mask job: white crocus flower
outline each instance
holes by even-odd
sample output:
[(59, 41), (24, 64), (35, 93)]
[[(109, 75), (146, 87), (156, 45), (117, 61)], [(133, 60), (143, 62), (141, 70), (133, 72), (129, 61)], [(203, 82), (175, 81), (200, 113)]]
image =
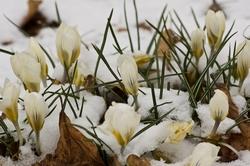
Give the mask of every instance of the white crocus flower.
[(229, 109), (228, 97), (227, 96), (224, 92), (216, 88), (214, 96), (211, 99), (209, 103), (209, 107), (211, 115), (211, 116), (215, 121), (220, 120), (218, 121), (223, 121), (226, 117), (228, 113)]
[(194, 149), (186, 166), (212, 166), (214, 163), (218, 158), (218, 156), (217, 156), (220, 149), (221, 148), (210, 143), (208, 143), (202, 142), (204, 143), (199, 143)]
[(135, 60), (132, 56), (126, 55), (121, 55), (118, 59), (117, 63), (118, 65), (119, 72), (121, 76), (122, 81), (125, 87), (126, 92), (134, 96), (137, 96), (139, 86), (138, 81), (138, 68)]
[(121, 77), (122, 81), (123, 84), (127, 93), (133, 96), (134, 100), (134, 104), (136, 112), (139, 108), (138, 99), (137, 100), (139, 86), (138, 79), (138, 68), (135, 60), (132, 56), (126, 55), (121, 55), (118, 59), (117, 61), (119, 73)]
[(16, 128), (19, 140), (19, 144), (22, 145), (23, 143), (23, 139), (19, 125), (18, 120), (18, 100), (20, 92), (20, 89), (18, 85), (12, 83), (8, 80), (6, 79), (4, 83), (4, 87), (1, 90), (2, 99), (0, 102), (0, 111), (4, 112), (4, 113), (8, 119), (12, 122), (15, 127)]
[(105, 120), (102, 126), (101, 126), (105, 131), (109, 131), (115, 137), (117, 141), (122, 147), (126, 146), (132, 137), (137, 127), (139, 126), (141, 115), (135, 112), (133, 107), (130, 106), (126, 104), (120, 103), (114, 103), (114, 101), (107, 111), (105, 115)]
[(24, 102), (25, 110), (27, 115), (27, 119), (31, 127), (35, 133), (36, 135), (36, 150), (38, 155), (42, 154), (41, 153), (40, 146), (40, 139), (39, 141), (40, 135), (39, 137), (41, 128), (42, 129), (44, 122), (46, 114), (48, 111), (48, 107), (45, 102), (42, 96), (39, 94), (35, 92), (31, 92), (33, 93), (26, 93), (25, 97), (24, 98)]
[(223, 12), (221, 11), (213, 12), (215, 11), (209, 10), (207, 13), (205, 20), (206, 27), (207, 31), (208, 40), (210, 45), (210, 47), (215, 48), (217, 49), (220, 45), (223, 35), (225, 28), (225, 17)]
[(41, 78), (43, 81), (44, 83), (46, 80), (46, 78), (48, 74), (48, 67), (47, 65), (44, 51), (42, 50), (39, 44), (35, 39), (31, 37), (29, 43), (29, 51), (30, 55), (34, 56), (40, 64), (41, 66), (41, 75), (40, 73)]
[(216, 133), (216, 131), (219, 126), (220, 122), (224, 120), (227, 116), (229, 111), (229, 107), (228, 96), (222, 91), (216, 88), (214, 96), (210, 99), (209, 106), (210, 113), (212, 118), (215, 122), (213, 129), (211, 133), (211, 137), (212, 136)]
[(71, 27), (63, 23), (62, 23), (58, 29), (57, 31), (56, 38), (56, 42), (57, 54), (61, 63), (65, 68), (66, 71), (68, 71), (71, 66), (78, 58), (80, 54), (80, 52), (81, 40), (80, 35), (76, 29), (76, 28)]
[(16, 53), (15, 55), (10, 58), (12, 68), (15, 74), (23, 83), (26, 89), (28, 89), (29, 93), (30, 92), (36, 91), (34, 92), (39, 92), (40, 88), (41, 79), (40, 75), (41, 71), (41, 65), (37, 60), (37, 59), (31, 56), (30, 53), (26, 52), (22, 52), (20, 53)]
[(245, 78), (243, 83), (241, 87), (240, 88), (240, 94), (245, 97), (250, 98), (250, 67), (248, 73), (248, 74), (246, 78)]
[(237, 72), (239, 76), (241, 83), (243, 82), (245, 78), (248, 74), (248, 71), (250, 67), (250, 41), (248, 40), (243, 41), (245, 42), (240, 43), (237, 47), (237, 48), (236, 52), (238, 53), (237, 62)]
[(192, 121), (188, 122), (173, 122), (169, 124), (168, 123), (167, 129), (168, 127), (168, 132), (169, 134), (166, 140), (164, 141), (168, 143), (175, 144), (181, 142), (186, 136), (186, 135), (192, 131), (192, 126), (193, 128), (194, 122)]
[(191, 34), (191, 46), (193, 54), (197, 60), (203, 55), (203, 45), (205, 41), (205, 34), (203, 30), (201, 29), (198, 29), (194, 30)]

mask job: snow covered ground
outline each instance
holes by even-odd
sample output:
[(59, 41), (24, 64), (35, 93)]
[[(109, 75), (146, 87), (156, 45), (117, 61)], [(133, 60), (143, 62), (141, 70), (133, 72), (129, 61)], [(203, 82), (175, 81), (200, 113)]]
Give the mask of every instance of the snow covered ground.
[[(66, 23), (70, 25), (76, 26), (82, 36), (82, 40), (90, 47), (89, 51), (82, 47), (81, 55), (80, 59), (84, 61), (88, 67), (91, 73), (93, 73), (97, 57), (98, 56), (91, 46), (92, 43), (100, 45), (102, 40), (105, 26), (111, 9), (114, 9), (114, 11), (111, 23), (116, 31), (120, 28), (125, 28), (125, 25), (122, 0), (61, 0), (57, 2), (62, 20)], [(167, 7), (167, 12), (171, 12), (174, 8), (179, 15), (190, 33), (196, 26), (191, 13), (191, 7), (193, 8), (201, 25), (204, 25), (204, 20), (205, 14), (211, 2), (210, 0), (136, 0), (138, 9), (139, 18), (139, 22), (143, 22), (147, 20), (155, 25), (158, 21), (165, 4)], [(27, 48), (28, 38), (18, 31), (4, 16), (5, 15), (19, 25), (27, 10), (26, 0), (0, 0), (1, 7), (0, 16), (0, 47), (12, 51), (22, 51)], [(56, 110), (53, 114), (46, 119), (44, 127), (41, 134), (42, 150), (43, 154), (39, 157), (35, 156), (31, 150), (28, 142), (22, 149), (21, 161), (14, 162), (7, 158), (0, 157), (0, 164), (7, 165), (29, 165), (41, 159), (48, 153), (54, 152), (59, 135), (59, 131), (57, 126), (59, 110)], [(226, 31), (235, 19), (235, 26), (233, 32), (238, 31), (237, 35), (231, 40), (233, 45), (234, 40), (243, 41), (243, 33), (248, 24), (250, 26), (250, 6), (248, 0), (222, 0), (218, 1), (223, 8), (227, 16)], [(174, 107), (178, 110), (171, 113), (168, 120), (175, 119), (188, 121), (192, 119), (189, 107), (187, 94), (182, 92), (177, 95), (178, 91), (167, 91), (166, 89), (162, 100), (157, 101), (159, 104), (168, 101), (173, 102), (159, 107), (159, 111), (161, 115), (166, 111)], [(157, 146), (157, 141), (149, 143), (153, 134), (163, 130), (165, 124), (161, 124), (152, 128), (128, 144), (123, 155), (134, 153), (140, 155), (147, 151), (152, 150)], [(160, 147), (161, 150), (167, 149), (166, 153), (173, 155), (172, 158), (176, 164), (164, 164), (158, 161), (152, 161), (151, 164), (156, 166), (165, 165), (184, 165), (184, 162), (194, 148), (194, 144), (184, 140), (181, 144), (173, 145), (165, 144)], [(104, 99), (86, 92), (82, 94), (86, 100), (84, 107), (84, 115), (86, 115), (97, 125), (100, 118), (106, 110)], [(59, 62), (56, 56), (56, 52), (55, 39), (56, 29), (44, 28), (40, 32), (36, 38), (49, 53), (54, 56), (54, 60)], [(15, 82), (17, 79), (12, 70), (9, 59), (9, 55), (0, 52), (0, 84), (2, 86), (6, 77)], [(212, 120), (207, 120), (209, 114), (207, 105), (200, 105), (197, 110), (202, 123), (201, 129), (196, 131), (206, 137), (212, 128)], [(50, 20), (57, 20), (54, 3), (54, 0), (44, 0), (39, 10)], [(153, 104), (151, 98), (151, 91), (147, 88), (141, 88), (148, 95), (139, 95), (139, 103), (142, 107), (139, 114), (145, 117), (147, 112), (143, 111), (151, 108)], [(113, 55), (114, 51), (112, 38), (109, 36), (104, 52), (105, 56), (112, 67), (116, 68), (117, 55)], [(238, 160), (231, 163), (216, 163), (215, 165), (222, 166), (226, 165), (235, 166), (245, 166), (250, 165), (250, 151), (242, 151)], [(131, 28), (133, 41), (137, 41), (136, 34), (135, 18), (132, 0), (127, 0), (127, 9), (129, 24)], [(113, 77), (102, 62), (96, 77), (104, 81), (113, 81)], [(141, 50), (145, 50), (151, 38), (153, 32), (141, 30), (141, 42), (142, 46)], [(129, 47), (129, 43), (126, 32), (117, 33), (119, 42), (122, 48)], [(70, 110), (67, 114), (74, 123), (86, 126), (90, 125), (84, 116), (75, 120)], [(21, 122), (25, 119), (25, 111), (21, 111), (19, 120), (24, 130), (24, 136), (28, 135), (30, 128)], [(227, 119), (219, 127), (219, 132), (224, 132), (229, 126), (233, 124), (233, 120)], [(119, 151), (119, 147), (115, 141), (108, 137), (103, 136), (103, 139), (110, 145), (114, 146), (114, 151)], [(233, 100), (240, 108), (244, 107), (245, 101), (239, 95), (235, 95)], [(7, 41), (14, 41), (9, 45), (2, 45), (1, 43)], [(52, 67), (50, 66), (49, 74), (53, 75)], [(158, 134), (159, 142), (164, 135)], [(6, 121), (11, 130), (12, 124)], [(245, 33), (250, 37), (250, 30)], [(233, 132), (240, 132), (236, 127)], [(156, 91), (157, 97), (160, 91)], [(133, 101), (129, 99), (130, 104)], [(139, 128), (143, 127), (142, 123)], [(91, 112), (95, 109), (95, 113)]]

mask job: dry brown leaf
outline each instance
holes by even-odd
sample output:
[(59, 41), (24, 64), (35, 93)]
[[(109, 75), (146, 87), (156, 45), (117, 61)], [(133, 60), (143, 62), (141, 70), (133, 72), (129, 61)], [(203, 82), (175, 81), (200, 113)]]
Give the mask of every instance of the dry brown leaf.
[[(223, 142), (225, 142), (233, 147), (238, 151), (243, 150), (250, 150), (250, 124), (247, 122), (243, 122), (238, 125), (238, 126), (241, 132), (240, 134), (229, 134), (225, 135), (225, 138), (223, 138)], [(239, 117), (239, 113), (238, 108), (234, 103), (227, 87), (225, 84), (217, 84), (217, 88), (218, 88), (224, 92), (228, 97), (229, 101), (229, 112), (228, 117), (234, 120), (235, 120)], [(221, 160), (224, 161), (230, 161), (234, 160), (238, 158), (237, 155), (227, 148), (225, 147), (221, 147), (220, 153), (221, 155)], [(238, 120), (240, 121), (245, 119), (245, 117), (243, 117)]]
[(70, 165), (77, 166), (100, 166), (104, 165), (104, 163), (99, 153), (96, 145), (91, 141), (85, 137), (82, 133), (72, 126), (72, 125), (69, 119), (64, 112), (61, 112), (60, 115), (59, 123), (60, 133), (60, 137), (54, 154), (47, 154), (45, 158), (41, 162), (33, 164), (36, 166), (66, 166)]
[(171, 163), (171, 161), (168, 157), (167, 155), (169, 154), (163, 152), (158, 149), (154, 149), (156, 150), (152, 151), (152, 157), (156, 160), (161, 161), (159, 160), (164, 160), (166, 164), (167, 163)]
[(96, 90), (93, 88), (95, 85), (95, 79), (93, 75), (87, 75), (86, 79), (85, 77), (84, 88), (90, 92), (94, 92)]
[[(159, 45), (157, 49), (157, 55), (160, 57), (164, 57), (164, 53), (167, 57), (167, 59), (168, 59), (172, 58), (170, 56), (171, 48), (170, 50), (169, 46), (171, 47), (173, 46), (180, 41), (180, 38), (173, 30), (169, 29), (168, 29), (163, 32), (162, 33), (164, 37), (165, 38), (161, 37), (160, 37), (159, 41)], [(168, 43), (165, 42), (164, 38), (166, 39)]]
[(146, 31), (152, 31), (151, 25), (150, 27), (146, 22), (140, 22), (139, 24), (138, 22), (138, 26), (141, 30), (142, 29)]
[(137, 155), (132, 154), (128, 156), (127, 161), (127, 165), (130, 166), (149, 166), (151, 165), (149, 161), (145, 158), (136, 156)]
[(127, 28), (123, 27), (119, 27), (118, 29), (117, 27), (117, 31), (118, 33), (122, 32), (126, 32), (127, 30)]
[(116, 156), (108, 157), (108, 166), (121, 166), (120, 162), (118, 160), (117, 156), (115, 155)]
[(39, 7), (41, 4), (43, 0), (28, 0), (28, 9), (27, 13), (22, 20), (20, 27), (23, 31), (32, 36), (33, 36), (37, 35), (42, 28), (47, 27), (52, 27), (50, 28), (58, 27), (59, 25), (57, 21), (49, 21), (49, 23), (47, 19), (43, 14), (43, 13), (39, 11)]
[(28, 0), (28, 11), (26, 15), (23, 20), (21, 25), (24, 25), (28, 23), (26, 22), (29, 22), (36, 14), (37, 13), (38, 13), (39, 6), (41, 5), (42, 1), (43, 0)]

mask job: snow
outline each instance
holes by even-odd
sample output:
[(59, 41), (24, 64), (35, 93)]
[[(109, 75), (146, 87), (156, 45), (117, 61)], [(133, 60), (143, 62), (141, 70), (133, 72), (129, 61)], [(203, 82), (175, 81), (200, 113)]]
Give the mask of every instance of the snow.
[[(168, 111), (172, 108), (175, 108), (175, 111), (171, 112), (167, 117), (170, 119), (189, 121), (193, 119), (191, 119), (191, 115), (192, 113), (191, 108), (188, 102), (188, 94), (180, 91), (180, 92), (176, 90), (171, 90), (169, 91), (164, 89), (163, 91), (163, 95), (162, 99), (159, 99), (160, 89), (155, 88), (155, 94), (157, 101), (157, 105), (163, 104), (165, 104), (157, 107), (160, 116), (164, 115)], [(137, 111), (142, 115), (142, 119), (143, 119), (149, 116), (150, 114), (149, 110), (153, 107), (152, 95), (151, 90), (150, 88), (145, 88), (141, 87), (140, 90), (144, 92), (146, 94), (139, 93), (138, 98), (140, 109)], [(128, 101), (131, 104), (133, 101), (131, 95)]]
[[(127, 156), (132, 153), (140, 155), (157, 148), (169, 155), (171, 159), (176, 164), (165, 164), (159, 161), (151, 161), (151, 164), (156, 166), (167, 165), (175, 166), (184, 164), (186, 159), (197, 142), (186, 140), (178, 144), (171, 144), (165, 143), (159, 146), (167, 136), (166, 127), (166, 123), (171, 120), (190, 121), (192, 112), (188, 100), (188, 94), (181, 91), (164, 89), (163, 94), (163, 98), (159, 99), (160, 90), (155, 87), (155, 93), (157, 100), (157, 104), (161, 104), (165, 102), (172, 102), (158, 107), (160, 117), (172, 108), (176, 109), (166, 117), (164, 122), (152, 127), (129, 143), (125, 149), (123, 154), (120, 154), (120, 147), (112, 135), (106, 135), (97, 128), (97, 135), (105, 141), (116, 153), (120, 155), (120, 159), (124, 161)], [(61, 17), (63, 21), (70, 25), (76, 26), (82, 36), (82, 40), (90, 47), (89, 51), (82, 45), (80, 61), (85, 61), (90, 73), (94, 72), (96, 60), (98, 56), (91, 46), (92, 43), (100, 46), (102, 39), (106, 22), (112, 8), (115, 10), (111, 22), (115, 31), (125, 27), (123, 8), (123, 1), (111, 0), (62, 0), (57, 1)], [(195, 24), (191, 14), (190, 7), (192, 7), (197, 15), (198, 21), (204, 26), (204, 15), (211, 2), (210, 0), (173, 0), (169, 1), (165, 0), (146, 0), (136, 0), (137, 4), (139, 16), (139, 23), (147, 20), (156, 25), (164, 5), (168, 5), (168, 12), (176, 10), (184, 22), (189, 32), (194, 31)], [(5, 15), (16, 23), (20, 24), (27, 11), (26, 0), (13, 1), (0, 0), (2, 7), (0, 13), (0, 43), (7, 41), (13, 41), (13, 43), (7, 46), (0, 44), (0, 47), (12, 51), (22, 51), (27, 48), (28, 38), (21, 34), (3, 15)], [(39, 157), (35, 156), (31, 150), (32, 139), (27, 141), (26, 145), (21, 147), (21, 152), (20, 161), (14, 163), (11, 159), (0, 157), (0, 164), (6, 165), (28, 165), (40, 160), (48, 153), (53, 153), (56, 147), (59, 136), (58, 122), (59, 109), (56, 109), (46, 120), (43, 128), (41, 132), (41, 146), (43, 154)], [(250, 19), (249, 10), (250, 9), (248, 0), (239, 0), (235, 1), (217, 0), (225, 10), (227, 17), (227, 21), (226, 32), (234, 20), (237, 20), (233, 31), (238, 31), (237, 35), (231, 41), (235, 39), (240, 43), (243, 39), (243, 33), (248, 24)], [(65, 109), (72, 122), (89, 128), (91, 124), (87, 121), (86, 116), (90, 118), (94, 125), (99, 125), (100, 120), (107, 108), (103, 98), (85, 92), (80, 94), (85, 100), (83, 110), (83, 116), (75, 119), (69, 107)], [(49, 74), (60, 80), (63, 73), (56, 55), (55, 40), (55, 29), (47, 28), (43, 28), (36, 38), (39, 41), (58, 64), (58, 71), (54, 72), (50, 66)], [(199, 104), (196, 110), (201, 120), (201, 127), (197, 126), (193, 134), (198, 134), (202, 136), (207, 136), (211, 131), (214, 122), (210, 117), (210, 113), (206, 104)], [(143, 120), (151, 114), (147, 111), (153, 107), (151, 88), (139, 87), (145, 94), (139, 93), (138, 99), (140, 107), (139, 111)], [(9, 56), (0, 52), (0, 85), (2, 85), (6, 77), (13, 81), (17, 80), (11, 68), (9, 60)], [(117, 75), (116, 64), (118, 58), (112, 45), (114, 41), (109, 33), (104, 52), (105, 56), (113, 70)], [(48, 0), (44, 0), (39, 10), (50, 20), (56, 20), (56, 15), (54, 1)], [(239, 159), (230, 163), (216, 163), (215, 166), (222, 166), (226, 165), (235, 166), (245, 166), (250, 165), (250, 151), (241, 151)], [(136, 47), (136, 33), (134, 12), (133, 5), (131, 0), (127, 0), (127, 11), (134, 44)], [(97, 76), (102, 81), (111, 81), (115, 79), (101, 60)], [(241, 112), (245, 107), (246, 103), (245, 99), (238, 94), (238, 88), (232, 93), (234, 101)], [(129, 44), (126, 32), (119, 32), (117, 36), (121, 48), (128, 48), (124, 51), (129, 53)], [(153, 32), (145, 31), (141, 31), (141, 50), (145, 50), (151, 38)], [(218, 133), (224, 133), (230, 126), (234, 124), (233, 120), (226, 118), (220, 125), (218, 129)], [(25, 112), (20, 108), (20, 115), (19, 122), (22, 128), (24, 128), (23, 134), (26, 138), (31, 129), (22, 122), (25, 117)], [(228, 54), (228, 49), (223, 49), (218, 58), (219, 63), (227, 60), (224, 56)], [(204, 57), (199, 64), (199, 68), (203, 69), (205, 61)], [(6, 120), (10, 130), (14, 130), (13, 124)], [(177, 77), (171, 77), (170, 81), (176, 83)], [(128, 100), (130, 104), (134, 101), (131, 95)], [(236, 126), (231, 132), (240, 132)], [(137, 131), (146, 125), (141, 123)], [(250, 36), (249, 27), (246, 32), (246, 35)], [(174, 27), (168, 22), (167, 27)], [(58, 100), (54, 105), (60, 106)], [(166, 83), (170, 80), (166, 79), (165, 84), (166, 88)]]

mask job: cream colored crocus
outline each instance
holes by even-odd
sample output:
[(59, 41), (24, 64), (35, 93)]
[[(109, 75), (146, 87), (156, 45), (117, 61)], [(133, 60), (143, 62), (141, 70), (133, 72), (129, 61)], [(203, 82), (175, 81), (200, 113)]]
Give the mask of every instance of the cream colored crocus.
[(135, 60), (132, 56), (126, 55), (121, 55), (118, 59), (118, 61), (117, 61), (119, 73), (121, 77), (122, 81), (123, 84), (127, 93), (133, 96), (136, 110), (138, 109), (138, 103), (137, 98), (139, 86), (138, 79), (138, 68)]
[(128, 93), (134, 96), (138, 94), (138, 90), (139, 86), (138, 81), (138, 68), (136, 62), (131, 56), (127, 55), (121, 55), (118, 59), (117, 63), (118, 65), (118, 69), (123, 83), (127, 92)]
[(194, 30), (191, 34), (191, 46), (193, 55), (196, 59), (198, 61), (201, 56), (202, 56), (204, 51), (203, 52), (203, 47), (205, 40), (205, 34), (203, 30), (201, 29), (198, 29)]
[(31, 92), (33, 93), (26, 93), (25, 97), (24, 98), (24, 104), (28, 122), (35, 133), (36, 135), (36, 151), (39, 156), (41, 154), (40, 145), (40, 131), (42, 128), (43, 127), (46, 114), (48, 111), (48, 107), (45, 102), (42, 96), (39, 94), (35, 92)]
[(65, 68), (66, 71), (68, 71), (71, 66), (78, 58), (80, 54), (81, 39), (80, 36), (79, 32), (73, 27), (71, 27), (63, 23), (62, 23), (58, 29), (56, 35), (56, 42), (57, 54), (61, 63)]
[(227, 116), (229, 111), (229, 107), (228, 96), (222, 91), (216, 88), (214, 96), (210, 99), (209, 106), (210, 113), (212, 118), (215, 122), (212, 132), (211, 131), (211, 136), (212, 136), (216, 133), (217, 129), (219, 126), (220, 122), (224, 120)]
[(27, 52), (23, 52), (19, 53), (15, 53), (15, 55), (10, 57), (10, 60), (12, 68), (15, 74), (23, 83), (25, 87), (26, 90), (27, 88), (29, 92), (39, 92), (40, 90), (40, 84), (42, 80), (41, 77), (40, 72), (41, 74), (41, 65), (37, 60), (36, 58), (35, 58)]
[(40, 76), (43, 81), (44, 85), (46, 85), (46, 80), (48, 73), (48, 67), (47, 65), (44, 51), (42, 50), (39, 44), (35, 39), (31, 37), (29, 43), (29, 51), (27, 52), (31, 53), (29, 54), (35, 57), (33, 58), (36, 58), (38, 63), (40, 63), (41, 67), (41, 71)]
[(237, 58), (237, 71), (240, 81), (241, 85), (242, 83), (248, 74), (248, 73), (250, 66), (250, 41), (248, 40), (246, 40), (244, 41), (238, 45), (236, 51), (238, 55)]
[(173, 122), (169, 124), (168, 124), (167, 128), (168, 130), (168, 134), (169, 132), (167, 139), (166, 138), (165, 142), (173, 144), (176, 144), (182, 141), (186, 136), (186, 135), (192, 131), (192, 126), (193, 128), (194, 123), (193, 121), (185, 122), (180, 122), (176, 121), (178, 122)]
[(208, 40), (211, 48), (218, 49), (219, 47), (220, 46), (224, 31), (225, 31), (225, 17), (223, 12), (221, 11), (213, 12), (215, 11), (209, 10), (207, 13), (205, 20), (206, 27), (207, 31)]
[(240, 94), (245, 97), (248, 98), (250, 98), (250, 67), (248, 73), (248, 74), (246, 78), (244, 80), (241, 87), (240, 88)]
[(194, 149), (190, 157), (189, 158), (188, 163), (184, 166), (212, 166), (219, 157), (218, 158), (218, 153), (220, 149), (221, 148), (210, 143), (202, 142), (204, 143), (199, 143)]
[(112, 104), (107, 111), (105, 115), (105, 120), (101, 128), (111, 133), (122, 147), (125, 147), (128, 143), (134, 134), (138, 126), (139, 126), (141, 115), (135, 112), (134, 108), (126, 104), (113, 102)]
[(20, 90), (19, 86), (13, 83), (6, 79), (4, 83), (4, 87), (1, 90), (2, 99), (0, 102), (0, 111), (2, 111), (11, 122), (12, 122), (16, 129), (19, 141), (19, 144), (22, 145), (23, 143), (23, 139), (21, 131), (19, 126), (18, 119), (18, 100), (20, 92)]

